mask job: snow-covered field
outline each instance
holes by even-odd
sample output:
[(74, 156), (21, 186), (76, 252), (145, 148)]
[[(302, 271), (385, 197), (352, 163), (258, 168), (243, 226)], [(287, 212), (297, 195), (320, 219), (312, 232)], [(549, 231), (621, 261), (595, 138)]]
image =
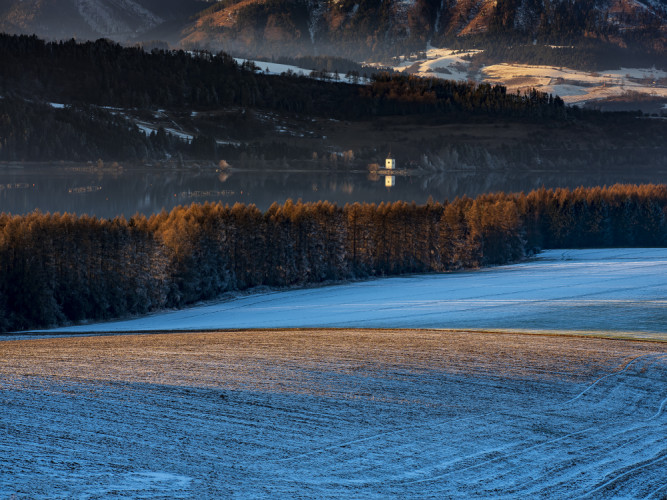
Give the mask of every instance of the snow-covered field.
[[(385, 279), (311, 289), (255, 294), (220, 303), (135, 320), (84, 327), (77, 331), (117, 331), (125, 335), (24, 334), (0, 340), (0, 498), (473, 498), (645, 498), (662, 500), (667, 491), (667, 249), (549, 251), (528, 263), (470, 272)], [(663, 342), (588, 337), (465, 331), (468, 328), (561, 332), (646, 337)], [(301, 329), (147, 334), (129, 334), (133, 330), (269, 327), (305, 327)], [(463, 331), (416, 329), (433, 326)], [(349, 326), (349, 330), (312, 327)], [(359, 327), (393, 327), (386, 331)]]
[(484, 81), (505, 85), (512, 92), (534, 88), (539, 91), (561, 96), (567, 104), (578, 104), (622, 95), (627, 92), (632, 92), (667, 99), (667, 72), (654, 69), (627, 69), (603, 71), (593, 73), (580, 71), (562, 67), (538, 66), (515, 64), (499, 64), (483, 68)]
[(509, 92), (524, 91), (534, 88), (540, 91), (560, 96), (567, 104), (579, 104), (619, 96), (631, 92), (667, 99), (667, 72), (653, 68), (638, 68), (592, 72), (580, 71), (565, 67), (559, 67), (505, 63), (482, 67), (479, 72), (471, 73), (469, 61), (463, 58), (477, 51), (457, 51), (430, 47), (425, 53), (425, 59), (407, 59), (393, 69), (400, 71), (406, 71), (422, 76), (464, 81), (471, 80), (506, 86)]
[(435, 77), (450, 80), (466, 81), (472, 79), (468, 72), (470, 64), (464, 57), (475, 54), (479, 50), (455, 50), (429, 47), (427, 51), (425, 60), (407, 58), (400, 64), (392, 69), (405, 72), (405, 71), (427, 77)]
[(389, 278), (307, 289), (258, 293), (173, 312), (167, 312), (132, 320), (63, 328), (52, 331), (101, 332), (234, 329), (242, 328), (348, 327), (357, 328), (425, 328), (535, 331), (624, 335), (667, 340), (667, 249), (610, 249), (590, 250), (547, 251), (527, 263), (465, 272)]
[[(258, 60), (250, 60), (239, 58), (235, 58), (235, 61), (240, 65), (247, 61), (252, 63), (262, 72), (275, 75), (291, 72), (297, 75), (306, 76), (311, 76), (314, 70), (297, 66)], [(346, 78), (344, 72), (338, 74), (339, 81), (349, 83), (356, 83), (365, 84), (370, 82), (369, 78), (357, 76), (355, 79), (354, 77)], [(317, 73), (324, 73), (327, 79), (331, 80), (335, 79), (335, 73), (319, 71), (318, 69)]]
[[(256, 60), (250, 60), (254, 65), (258, 67), (260, 71), (272, 74), (281, 74), (290, 71), (298, 75), (308, 76), (312, 71), (296, 66), (283, 64)], [(235, 61), (240, 65), (248, 60), (240, 58), (235, 58)]]

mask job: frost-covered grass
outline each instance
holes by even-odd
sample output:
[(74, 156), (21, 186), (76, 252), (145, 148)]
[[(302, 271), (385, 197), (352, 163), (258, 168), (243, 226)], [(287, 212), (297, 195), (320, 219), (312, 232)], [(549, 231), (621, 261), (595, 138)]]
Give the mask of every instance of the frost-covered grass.
[(334, 327), (347, 328), (425, 328), (502, 330), (643, 337), (667, 340), (667, 249), (607, 249), (589, 250), (545, 251), (533, 260), (520, 264), (463, 272), (378, 279), (347, 284), (297, 290), (257, 293), (183, 310), (163, 313), (132, 320), (61, 328), (52, 332), (113, 332), (258, 328)]
[(345, 331), (307, 330), (78, 337), (0, 342), (0, 497), (5, 498), (262, 498), (660, 498), (667, 492), (664, 473), (667, 459), (667, 344), (586, 338), (430, 331)]

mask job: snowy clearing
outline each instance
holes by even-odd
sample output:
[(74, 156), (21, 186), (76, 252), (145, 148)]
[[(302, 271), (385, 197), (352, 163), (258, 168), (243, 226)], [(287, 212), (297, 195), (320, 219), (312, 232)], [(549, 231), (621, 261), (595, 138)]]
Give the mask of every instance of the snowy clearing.
[[(312, 77), (313, 70), (304, 68), (297, 66), (257, 60), (250, 60), (239, 58), (234, 58), (236, 62), (240, 65), (247, 61), (252, 63), (262, 72), (269, 74), (276, 75), (291, 72), (297, 75)], [(346, 78), (344, 74), (340, 72), (339, 77), (339, 81), (349, 83), (353, 82), (355, 83), (366, 84), (370, 82), (370, 79), (364, 77), (350, 78)], [(326, 75), (326, 79), (331, 80), (335, 80), (335, 73), (325, 72), (318, 70), (314, 73), (322, 73)], [(320, 76), (315, 79), (322, 79)]]
[(247, 61), (252, 63), (259, 68), (260, 71), (270, 74), (281, 74), (290, 71), (298, 75), (308, 76), (312, 71), (296, 66), (283, 64), (256, 60), (248, 60), (240, 58), (235, 58), (235, 61), (240, 65)]
[(583, 104), (587, 102), (621, 96), (627, 93), (635, 93), (667, 99), (667, 72), (653, 68), (626, 68), (594, 72), (589, 72), (563, 67), (505, 63), (481, 67), (479, 73), (470, 71), (470, 61), (464, 57), (474, 54), (477, 50), (461, 51), (429, 47), (425, 52), (425, 58), (405, 58), (403, 63), (393, 68), (397, 71), (407, 72), (426, 77), (435, 77), (451, 80), (465, 81), (470, 80), (506, 86), (509, 92), (524, 91), (534, 88), (539, 91), (559, 96), (568, 104)]
[(524, 263), (465, 272), (386, 278), (348, 284), (296, 290), (256, 293), (188, 309), (157, 314), (132, 320), (61, 328), (47, 332), (113, 332), (266, 328), (336, 327), (343, 328), (424, 328), (502, 330), (559, 333), (598, 334), (667, 340), (667, 249), (546, 250), (534, 260)]
[(665, 472), (667, 459), (667, 344), (572, 337), (426, 331), (319, 331), (277, 331), (78, 337), (0, 342), (0, 497), (7, 498), (350, 498), (662, 498), (667, 491)]
[(430, 47), (426, 52), (426, 60), (414, 59), (406, 58), (400, 65), (393, 68), (394, 70), (412, 73), (427, 77), (435, 77), (449, 80), (466, 81), (472, 78), (468, 73), (468, 69), (470, 62), (463, 58), (481, 51), (475, 50), (459, 50), (441, 49)]
[(157, 133), (158, 127), (153, 125), (141, 122), (135, 122), (136, 126), (147, 136), (150, 136), (153, 132)]
[(517, 64), (498, 64), (483, 68), (484, 81), (505, 85), (510, 92), (523, 91), (534, 88), (542, 92), (558, 95), (568, 104), (581, 104), (585, 102), (619, 96), (629, 92), (634, 92), (667, 99), (667, 72), (654, 69), (626, 69), (595, 72), (584, 72), (563, 67), (537, 66)]

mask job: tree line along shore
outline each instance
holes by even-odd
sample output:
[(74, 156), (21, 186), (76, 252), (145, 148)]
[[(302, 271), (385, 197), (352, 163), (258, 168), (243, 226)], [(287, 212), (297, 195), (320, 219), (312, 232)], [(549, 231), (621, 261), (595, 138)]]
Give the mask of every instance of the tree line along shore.
[(0, 330), (9, 331), (57, 326), (87, 320), (102, 320), (146, 313), (168, 307), (181, 307), (203, 300), (212, 299), (225, 292), (261, 286), (282, 287), (405, 273), (444, 272), (520, 261), (542, 249), (608, 247), (653, 247), (667, 245), (667, 185), (617, 185), (608, 187), (547, 190), (543, 188), (526, 194), (497, 193), (418, 205), (414, 203), (350, 204), (341, 207), (328, 202), (274, 204), (264, 213), (253, 205), (192, 204), (148, 217), (101, 219), (84, 215), (31, 213), (27, 215), (0, 214)]

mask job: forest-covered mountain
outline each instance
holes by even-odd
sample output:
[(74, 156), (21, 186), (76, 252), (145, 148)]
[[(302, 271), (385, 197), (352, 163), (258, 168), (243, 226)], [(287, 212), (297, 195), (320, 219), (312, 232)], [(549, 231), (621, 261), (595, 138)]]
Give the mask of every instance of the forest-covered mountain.
[(196, 0), (0, 0), (0, 30), (10, 33), (35, 33), (42, 37), (92, 39), (107, 37), (120, 41), (144, 41), (161, 39), (186, 48), (202, 48), (254, 55), (274, 55), (335, 54), (358, 60), (370, 57), (384, 57), (424, 49), (428, 42), (436, 46), (515, 46), (530, 43), (567, 46), (593, 40), (608, 46), (660, 55), (667, 51), (667, 2), (663, 0), (382, 0), (225, 0), (212, 3)]

